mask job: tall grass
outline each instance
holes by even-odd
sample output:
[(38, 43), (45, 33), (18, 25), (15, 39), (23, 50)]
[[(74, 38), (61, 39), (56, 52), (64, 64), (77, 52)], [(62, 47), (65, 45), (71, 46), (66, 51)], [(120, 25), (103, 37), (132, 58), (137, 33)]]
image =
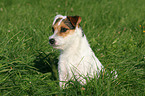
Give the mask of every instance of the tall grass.
[[(129, 1), (123, 0), (86, 0), (82, 1), (74, 0), (31, 0), (0, 0), (0, 95), (5, 96), (19, 96), (28, 95), (37, 96), (60, 95), (64, 96), (65, 95), (79, 95), (84, 96), (88, 95), (99, 96), (139, 96), (143, 96), (145, 93), (145, 33), (142, 31), (145, 31), (145, 9), (144, 0), (127, 0)], [(118, 72), (118, 76), (115, 80), (108, 76), (104, 74), (99, 79), (95, 78), (91, 79), (86, 85), (81, 85), (77, 82), (72, 81), (73, 84), (68, 82), (69, 86), (63, 90), (59, 88), (58, 82), (57, 71), (57, 65), (59, 52), (49, 46), (48, 39), (49, 36), (52, 35), (51, 26), (53, 19), (56, 14), (69, 15), (78, 15), (82, 17), (81, 25), (83, 29), (94, 52), (106, 69), (108, 71), (114, 69)]]

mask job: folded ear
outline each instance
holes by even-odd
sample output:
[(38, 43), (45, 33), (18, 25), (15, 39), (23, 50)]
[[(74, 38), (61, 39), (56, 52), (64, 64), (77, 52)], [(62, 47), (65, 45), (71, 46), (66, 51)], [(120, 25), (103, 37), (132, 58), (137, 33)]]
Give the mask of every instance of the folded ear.
[(81, 21), (81, 17), (79, 16), (67, 16), (67, 17), (70, 21), (71, 23), (74, 27), (78, 26), (78, 28)]

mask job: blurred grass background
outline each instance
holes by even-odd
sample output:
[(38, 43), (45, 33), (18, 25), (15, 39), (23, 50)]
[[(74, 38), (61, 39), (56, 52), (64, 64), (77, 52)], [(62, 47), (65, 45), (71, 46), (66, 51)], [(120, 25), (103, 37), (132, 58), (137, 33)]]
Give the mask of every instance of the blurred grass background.
[[(142, 31), (145, 31), (145, 5), (144, 0), (85, 0), (81, 1), (75, 0), (0, 0), (0, 96), (21, 96), (25, 95), (30, 96), (42, 96), (59, 95), (86, 96), (86, 95), (93, 96), (144, 96), (145, 92), (145, 33)], [(118, 73), (118, 77), (115, 81), (105, 76), (98, 79), (92, 79), (88, 84), (83, 86), (76, 82), (72, 85), (68, 86), (68, 88), (61, 90), (58, 85), (57, 66), (59, 51), (56, 50), (49, 46), (48, 39), (49, 36), (52, 35), (51, 29), (51, 25), (56, 14), (69, 15), (78, 15), (82, 17), (81, 25), (85, 33), (92, 48), (96, 55), (107, 70), (114, 68)]]

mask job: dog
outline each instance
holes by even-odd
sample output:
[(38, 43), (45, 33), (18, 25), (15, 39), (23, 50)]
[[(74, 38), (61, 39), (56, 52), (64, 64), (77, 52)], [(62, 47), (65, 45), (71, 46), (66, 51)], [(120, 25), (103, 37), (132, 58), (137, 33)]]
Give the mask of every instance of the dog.
[[(71, 80), (76, 80), (82, 84), (82, 85), (86, 84), (86, 79), (83, 78), (85, 77), (89, 77), (93, 78), (96, 74), (97, 75), (99, 76), (99, 72), (102, 70), (103, 66), (96, 56), (95, 55), (91, 48), (83, 31), (80, 25), (81, 20), (82, 20), (80, 16), (68, 16), (56, 15), (53, 22), (52, 27), (53, 35), (49, 37), (49, 42), (52, 47), (56, 49), (59, 49), (61, 53), (60, 53), (58, 65), (59, 78), (60, 82), (59, 83), (60, 87), (64, 87), (66, 83), (67, 81)], [(65, 81), (66, 81), (66, 82), (62, 82)]]

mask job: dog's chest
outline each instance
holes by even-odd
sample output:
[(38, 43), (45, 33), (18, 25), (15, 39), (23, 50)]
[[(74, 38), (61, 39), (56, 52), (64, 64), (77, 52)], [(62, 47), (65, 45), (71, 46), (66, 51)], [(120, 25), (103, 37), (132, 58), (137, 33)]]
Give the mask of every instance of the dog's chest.
[(61, 54), (59, 60), (60, 63), (63, 63), (63, 65), (68, 65), (66, 66), (71, 65), (73, 65), (74, 66), (78, 64), (80, 61), (81, 63), (81, 59), (83, 59), (83, 56), (82, 56), (78, 53), (73, 54), (75, 53), (70, 54), (72, 55), (68, 54)]
[(65, 54), (61, 54), (59, 60), (59, 68), (64, 69), (61, 71), (66, 70), (66, 71), (70, 70), (75, 71), (80, 71), (78, 72), (85, 73), (83, 72), (87, 73), (87, 71), (90, 72), (88, 71), (90, 70), (86, 70), (91, 67), (93, 63), (90, 57), (92, 56), (87, 56), (77, 53), (75, 54), (70, 54), (72, 55)]

